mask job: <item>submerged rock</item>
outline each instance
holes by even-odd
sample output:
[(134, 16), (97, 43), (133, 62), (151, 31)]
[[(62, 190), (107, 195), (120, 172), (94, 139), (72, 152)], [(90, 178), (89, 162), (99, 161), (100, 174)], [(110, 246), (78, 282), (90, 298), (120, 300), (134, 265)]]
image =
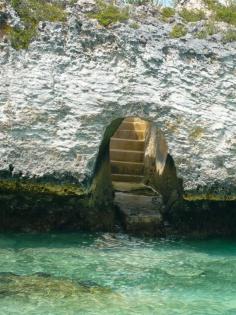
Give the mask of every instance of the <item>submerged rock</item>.
[(3, 298), (7, 296), (14, 295), (23, 297), (24, 296), (32, 296), (34, 295), (48, 297), (48, 298), (53, 297), (58, 299), (62, 298), (71, 297), (75, 297), (85, 293), (98, 294), (111, 294), (112, 290), (108, 288), (102, 287), (97, 284), (93, 282), (88, 281), (84, 282), (79, 282), (64, 278), (58, 278), (48, 274), (43, 274), (39, 273), (31, 275), (18, 275), (10, 272), (0, 273), (0, 298)]

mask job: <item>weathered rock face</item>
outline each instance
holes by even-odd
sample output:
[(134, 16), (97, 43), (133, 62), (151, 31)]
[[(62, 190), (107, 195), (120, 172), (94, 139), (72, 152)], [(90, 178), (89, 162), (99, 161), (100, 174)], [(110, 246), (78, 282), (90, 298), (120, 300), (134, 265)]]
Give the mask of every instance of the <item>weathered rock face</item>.
[[(114, 119), (133, 115), (148, 119), (164, 132), (169, 148), (170, 153), (175, 162), (179, 177), (183, 178), (184, 187), (187, 192), (202, 186), (204, 190), (215, 185), (232, 192), (236, 184), (236, 98), (236, 43), (222, 44), (215, 35), (207, 40), (194, 38), (194, 33), (199, 26), (189, 26), (189, 33), (184, 39), (170, 39), (169, 33), (173, 25), (161, 22), (157, 17), (153, 16), (150, 7), (138, 30), (130, 27), (132, 21), (107, 28), (102, 27), (94, 20), (89, 19), (85, 13), (93, 9), (94, 1), (78, 1), (77, 6), (73, 8), (67, 24), (41, 23), (38, 37), (26, 51), (16, 51), (6, 42), (0, 43), (0, 138), (1, 142), (0, 159), (0, 170), (8, 170), (10, 164), (14, 166), (14, 172), (30, 177), (48, 175), (56, 173), (60, 176), (67, 173), (81, 181), (91, 176), (96, 157), (105, 129)], [(141, 7), (137, 7), (136, 15), (140, 12)]]

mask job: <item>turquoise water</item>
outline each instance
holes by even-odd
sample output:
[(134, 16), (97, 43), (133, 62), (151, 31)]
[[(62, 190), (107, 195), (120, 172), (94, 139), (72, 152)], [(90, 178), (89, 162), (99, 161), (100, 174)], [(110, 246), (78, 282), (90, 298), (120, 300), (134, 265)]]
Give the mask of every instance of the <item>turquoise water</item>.
[(236, 315), (236, 242), (232, 240), (216, 240), (200, 241), (148, 240), (133, 238), (120, 234), (115, 235), (107, 234), (52, 234), (48, 235), (0, 235), (0, 315), (36, 314), (41, 315), (98, 315), (126, 315), (131, 314), (154, 315)]

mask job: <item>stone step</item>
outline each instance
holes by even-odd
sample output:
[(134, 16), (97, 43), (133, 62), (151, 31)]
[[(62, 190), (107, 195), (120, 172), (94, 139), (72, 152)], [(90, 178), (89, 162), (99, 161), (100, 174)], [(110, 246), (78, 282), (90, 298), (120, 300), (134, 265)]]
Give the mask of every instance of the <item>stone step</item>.
[(162, 218), (161, 213), (163, 210), (163, 204), (161, 196), (157, 195), (149, 196), (131, 193), (115, 192), (115, 203), (119, 209), (124, 226), (126, 231), (129, 232), (142, 235), (156, 235), (160, 234), (161, 230)]
[(144, 140), (145, 138), (145, 133), (147, 132), (143, 131), (127, 130), (120, 130), (118, 129), (115, 133), (113, 137), (117, 138), (133, 140)]
[(128, 122), (139, 122), (144, 123), (148, 125), (150, 123), (148, 122), (143, 120), (137, 117), (128, 117), (123, 121)]
[(116, 192), (115, 195), (115, 202), (118, 204), (124, 209), (130, 213), (128, 214), (153, 214), (153, 211), (156, 211), (160, 210), (157, 206), (163, 203), (160, 195), (155, 195), (154, 192), (152, 196), (141, 195), (143, 194), (130, 193)]
[(145, 131), (147, 127), (145, 123), (139, 122), (128, 122), (124, 121), (126, 122), (122, 122), (119, 128), (119, 130), (130, 130), (141, 131)]
[(144, 151), (140, 151), (124, 150), (110, 149), (110, 160), (118, 161), (133, 162), (143, 162), (144, 158)]
[(139, 191), (141, 190), (143, 195), (144, 190), (146, 193), (146, 185), (144, 183), (140, 182), (139, 183), (135, 182), (121, 182), (115, 181), (112, 183), (115, 191), (124, 192), (128, 192)]
[(111, 161), (111, 170), (113, 174), (119, 174), (138, 175), (143, 175), (144, 171), (144, 163), (131, 162), (117, 161)]
[(143, 181), (144, 177), (145, 176), (135, 175), (119, 174), (112, 174), (112, 181), (123, 182), (130, 182), (141, 183)]
[(141, 151), (145, 149), (145, 141), (141, 140), (136, 140), (124, 139), (116, 138), (112, 137), (110, 141), (110, 149), (119, 149), (130, 150)]

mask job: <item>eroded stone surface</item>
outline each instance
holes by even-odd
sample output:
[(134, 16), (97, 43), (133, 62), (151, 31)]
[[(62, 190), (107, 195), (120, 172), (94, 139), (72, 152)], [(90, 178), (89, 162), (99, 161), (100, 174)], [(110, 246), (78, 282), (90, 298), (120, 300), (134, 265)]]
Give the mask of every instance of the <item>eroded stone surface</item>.
[(163, 212), (164, 208), (162, 199), (160, 195), (153, 193), (153, 195), (145, 195), (141, 192), (137, 193), (130, 193), (116, 192), (114, 202), (119, 208), (121, 219), (126, 232), (130, 233), (150, 235), (161, 235), (163, 232), (163, 226), (162, 217), (161, 213)]
[(223, 44), (213, 37), (207, 41), (194, 38), (194, 29), (183, 39), (170, 39), (169, 33), (173, 25), (169, 23), (163, 23), (149, 11), (143, 19), (139, 29), (134, 29), (128, 25), (133, 21), (104, 28), (95, 21), (88, 18), (83, 12), (90, 12), (94, 7), (94, 1), (79, 1), (71, 11), (67, 25), (43, 22), (40, 26), (38, 39), (31, 44), (29, 49), (24, 51), (14, 51), (7, 42), (0, 43), (0, 170), (8, 170), (10, 164), (14, 166), (13, 174), (21, 172), (24, 176), (41, 176), (54, 173), (61, 174), (67, 172), (81, 181), (91, 176), (99, 146), (105, 129), (115, 118), (133, 115), (153, 121), (165, 134), (171, 154), (175, 161), (179, 176), (183, 178), (185, 190), (194, 190), (199, 186), (205, 188), (217, 183), (217, 187), (228, 188), (231, 192), (236, 184), (235, 170), (236, 166), (236, 103), (235, 99), (236, 83), (236, 43)]

